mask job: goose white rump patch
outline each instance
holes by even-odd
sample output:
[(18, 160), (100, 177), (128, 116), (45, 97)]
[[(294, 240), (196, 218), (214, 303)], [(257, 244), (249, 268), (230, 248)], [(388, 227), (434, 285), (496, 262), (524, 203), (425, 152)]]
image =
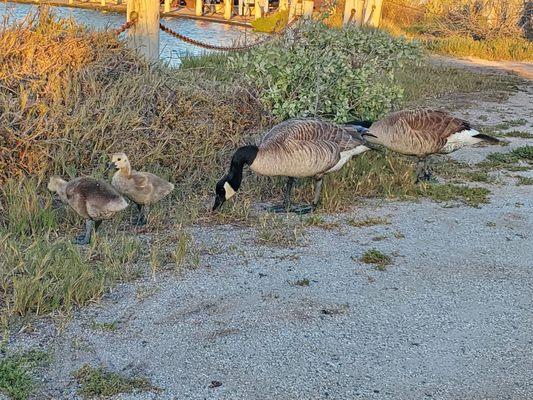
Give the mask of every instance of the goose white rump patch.
[(449, 153), (461, 148), (465, 146), (472, 145), (482, 142), (482, 139), (474, 137), (474, 136), (479, 134), (479, 132), (473, 129), (469, 130), (465, 130), (458, 132), (454, 134), (449, 137), (446, 144), (441, 150), (442, 153)]
[(327, 173), (333, 172), (338, 170), (348, 161), (354, 156), (362, 153), (371, 149), (368, 147), (363, 145), (359, 145), (353, 149), (343, 152), (340, 153), (340, 159), (336, 165), (326, 172), (329, 172)]

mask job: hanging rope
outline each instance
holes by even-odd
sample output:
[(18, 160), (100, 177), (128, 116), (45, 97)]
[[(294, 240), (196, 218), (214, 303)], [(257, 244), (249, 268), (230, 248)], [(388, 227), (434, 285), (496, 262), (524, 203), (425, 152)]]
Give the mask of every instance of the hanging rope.
[(203, 42), (197, 40), (181, 34), (164, 25), (161, 22), (159, 25), (161, 30), (182, 41), (200, 47), (211, 50), (224, 51), (232, 51), (236, 52), (240, 51), (244, 51), (256, 46), (267, 42), (274, 39), (278, 35), (284, 33), (287, 29), (295, 23), (296, 17), (288, 24), (282, 30), (276, 34), (273, 34), (255, 42), (251, 43), (247, 45), (239, 46), (223, 46), (215, 45)]
[(130, 21), (127, 22), (123, 24), (118, 28), (113, 30), (113, 31), (117, 36), (119, 35), (134, 25), (137, 21), (137, 17), (133, 16)]

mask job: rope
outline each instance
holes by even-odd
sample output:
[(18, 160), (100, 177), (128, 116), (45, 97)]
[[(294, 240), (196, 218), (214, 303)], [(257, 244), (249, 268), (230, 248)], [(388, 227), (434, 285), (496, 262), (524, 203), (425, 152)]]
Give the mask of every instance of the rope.
[[(184, 42), (200, 47), (207, 49), (221, 51), (235, 51), (235, 52), (247, 50), (258, 45), (263, 44), (273, 39), (276, 35), (268, 36), (261, 40), (251, 43), (247, 45), (239, 46), (220, 46), (207, 43), (196, 40), (184, 35), (183, 35), (160, 23), (159, 25), (161, 30), (178, 39)], [(285, 26), (283, 30), (277, 33), (279, 35), (286, 31), (296, 20), (296, 18)]]
[(118, 28), (113, 30), (113, 31), (117, 36), (119, 35), (131, 27), (135, 24), (137, 20), (135, 19), (133, 19), (123, 24)]

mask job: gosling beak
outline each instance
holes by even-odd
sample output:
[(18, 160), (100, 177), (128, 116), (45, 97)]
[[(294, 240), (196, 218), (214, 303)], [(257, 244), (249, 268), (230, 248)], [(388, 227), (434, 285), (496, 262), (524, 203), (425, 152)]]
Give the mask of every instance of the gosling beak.
[(213, 212), (220, 208), (223, 203), (224, 203), (225, 199), (220, 196), (217, 195), (215, 199), (215, 202), (212, 209)]

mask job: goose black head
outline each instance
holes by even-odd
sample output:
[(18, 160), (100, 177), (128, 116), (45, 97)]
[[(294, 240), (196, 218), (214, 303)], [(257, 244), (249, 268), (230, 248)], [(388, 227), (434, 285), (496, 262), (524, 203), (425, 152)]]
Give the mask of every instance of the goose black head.
[(220, 208), (224, 202), (234, 196), (238, 188), (234, 188), (229, 181), (227, 177), (224, 177), (217, 183), (215, 191), (215, 201), (213, 206), (212, 211), (214, 211)]

